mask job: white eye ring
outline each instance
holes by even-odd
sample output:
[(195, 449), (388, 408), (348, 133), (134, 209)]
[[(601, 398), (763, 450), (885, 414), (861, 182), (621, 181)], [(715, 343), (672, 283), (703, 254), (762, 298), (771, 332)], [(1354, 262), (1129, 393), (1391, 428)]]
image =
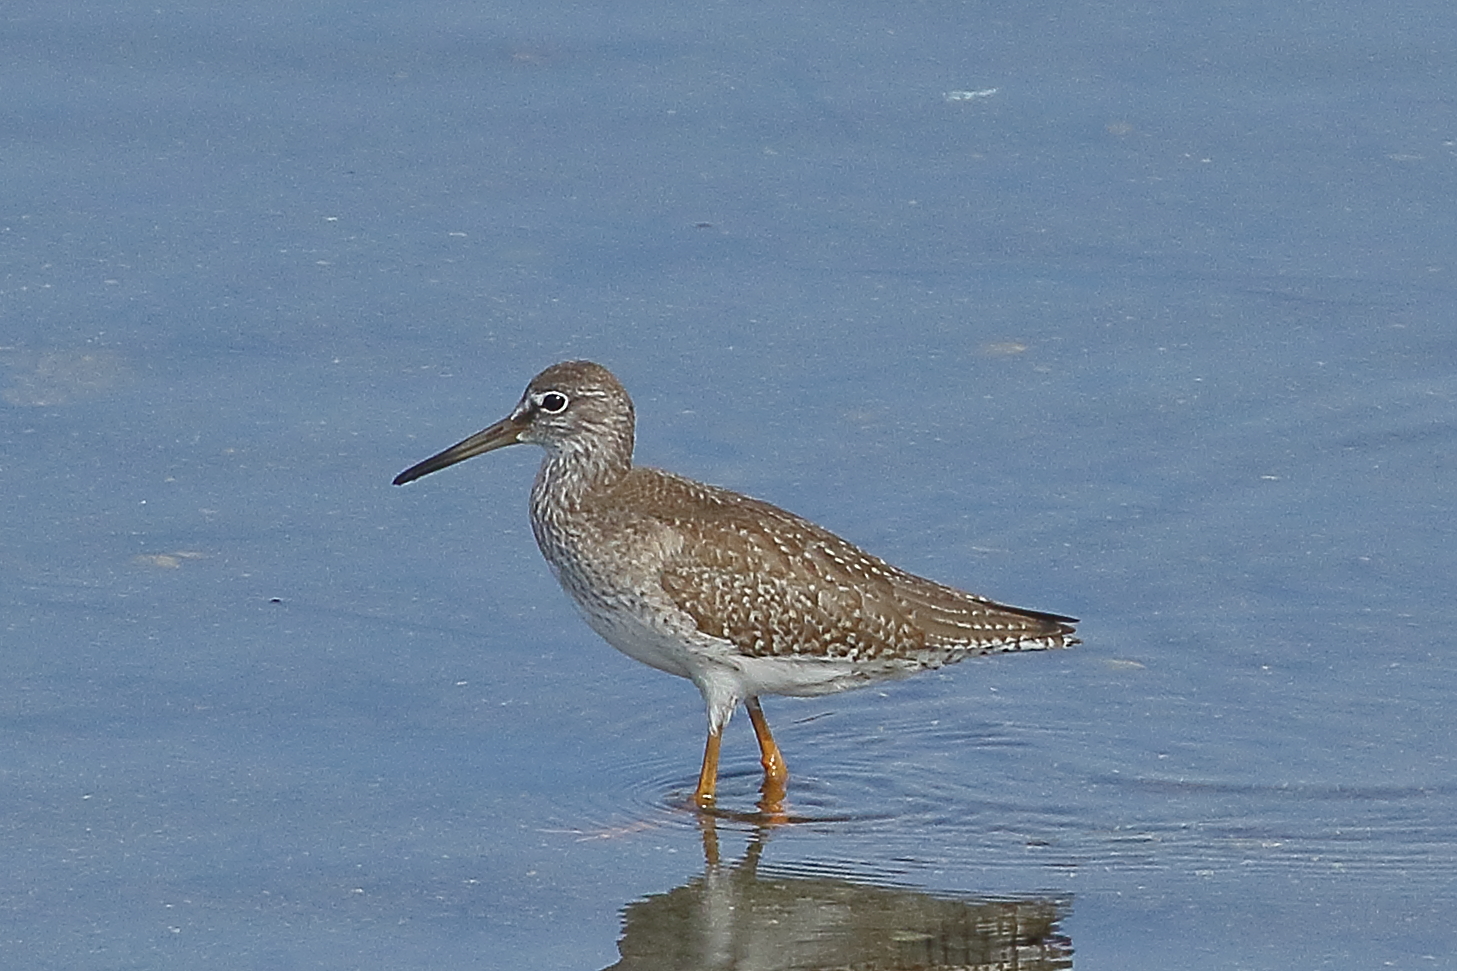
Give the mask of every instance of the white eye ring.
[(547, 391), (536, 396), (536, 403), (543, 412), (550, 414), (559, 414), (565, 411), (569, 404), (569, 399), (565, 394), (558, 391)]

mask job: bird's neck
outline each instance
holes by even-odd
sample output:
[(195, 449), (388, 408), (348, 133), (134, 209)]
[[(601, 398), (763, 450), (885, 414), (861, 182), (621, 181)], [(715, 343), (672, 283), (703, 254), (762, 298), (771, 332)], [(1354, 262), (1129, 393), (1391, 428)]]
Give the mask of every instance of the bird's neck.
[(560, 448), (550, 449), (537, 474), (531, 495), (531, 525), (539, 548), (560, 582), (569, 590), (573, 590), (585, 524), (581, 514), (593, 497), (601, 495), (623, 479), (631, 470), (631, 444), (626, 449)]
[(569, 514), (578, 510), (594, 494), (610, 489), (630, 472), (632, 467), (632, 444), (630, 439), (625, 442), (601, 440), (581, 441), (550, 448), (538, 472), (532, 491), (532, 506), (534, 511), (554, 510), (559, 513)]

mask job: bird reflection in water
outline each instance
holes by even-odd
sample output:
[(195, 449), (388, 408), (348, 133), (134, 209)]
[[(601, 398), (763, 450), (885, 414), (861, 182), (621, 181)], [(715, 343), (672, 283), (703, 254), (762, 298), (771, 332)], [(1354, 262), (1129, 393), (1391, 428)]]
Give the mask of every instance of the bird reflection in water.
[(759, 864), (770, 828), (757, 828), (741, 861), (727, 866), (720, 862), (715, 819), (701, 816), (706, 864), (704, 874), (673, 890), (637, 901), (626, 906), (619, 961), (607, 971), (674, 971), (678, 969), (729, 969), (763, 971), (818, 968), (895, 969), (967, 969), (1041, 971), (1072, 968), (1072, 945), (1058, 925), (1068, 912), (1067, 897), (956, 897), (862, 883), (843, 875), (806, 875), (808, 869), (761, 874)]

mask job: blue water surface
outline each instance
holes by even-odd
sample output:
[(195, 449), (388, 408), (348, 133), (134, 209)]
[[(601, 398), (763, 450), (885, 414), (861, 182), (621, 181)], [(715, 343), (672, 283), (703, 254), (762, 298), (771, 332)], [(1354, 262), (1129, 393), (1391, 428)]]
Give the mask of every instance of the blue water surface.
[[(1457, 968), (1457, 740), (1453, 730), (1457, 445), (1457, 19), (1449, 4), (1015, 4), (313, 3), (157, 4), (10, 2), (0, 12), (0, 590), (0, 966), (26, 969), (792, 967), (871, 958), (849, 929), (891, 920), (899, 947), (1006, 911), (1056, 923), (1036, 966), (1088, 968)], [(910, 569), (1012, 603), (1082, 617), (1077, 650), (972, 661), (914, 680), (832, 698), (766, 701), (791, 771), (792, 825), (688, 813), (704, 732), (696, 691), (615, 653), (578, 621), (533, 547), (525, 499), (539, 454), (514, 448), (395, 490), (393, 474), (504, 415), (538, 369), (579, 356), (611, 366), (637, 400), (640, 460), (775, 501)], [(757, 797), (757, 753), (742, 718), (726, 738), (722, 803), (747, 814)]]

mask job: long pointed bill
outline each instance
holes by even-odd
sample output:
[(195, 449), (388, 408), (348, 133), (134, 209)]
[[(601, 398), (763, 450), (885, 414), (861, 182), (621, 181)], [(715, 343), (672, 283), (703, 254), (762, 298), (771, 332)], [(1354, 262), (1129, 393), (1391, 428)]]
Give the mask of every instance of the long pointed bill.
[(402, 485), (449, 466), (481, 454), (519, 442), (521, 434), (530, 426), (525, 414), (514, 413), (506, 418), (400, 473), (393, 481), (393, 485)]

